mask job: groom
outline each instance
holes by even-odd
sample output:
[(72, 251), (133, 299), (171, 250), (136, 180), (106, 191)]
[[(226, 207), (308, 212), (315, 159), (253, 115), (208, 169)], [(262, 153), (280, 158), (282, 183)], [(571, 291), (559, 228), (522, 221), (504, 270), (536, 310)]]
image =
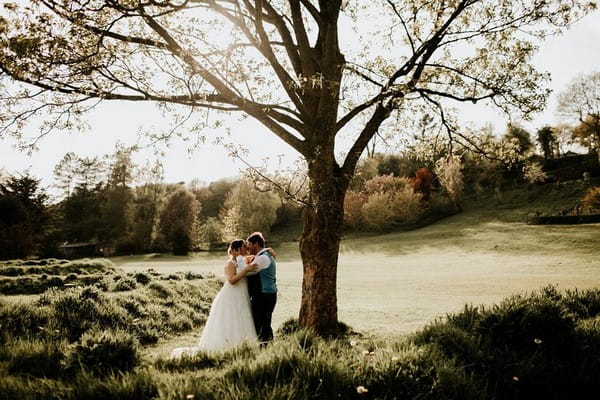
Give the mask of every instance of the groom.
[(258, 268), (258, 273), (254, 275), (248, 275), (247, 279), (253, 317), (255, 326), (259, 339), (263, 345), (273, 339), (273, 332), (271, 326), (272, 315), (277, 299), (276, 272), (276, 264), (275, 260), (272, 256), (265, 248), (265, 240), (260, 232), (255, 232), (248, 237), (247, 241), (250, 254), (255, 255), (251, 265)]

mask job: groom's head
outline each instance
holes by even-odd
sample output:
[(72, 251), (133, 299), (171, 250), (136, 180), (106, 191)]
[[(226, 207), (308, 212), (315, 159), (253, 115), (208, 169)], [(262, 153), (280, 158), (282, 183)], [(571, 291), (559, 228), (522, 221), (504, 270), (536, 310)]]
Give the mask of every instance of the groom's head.
[(254, 232), (254, 233), (250, 235), (247, 239), (249, 249), (251, 254), (256, 254), (262, 249), (265, 247), (265, 242), (264, 238), (260, 232)]

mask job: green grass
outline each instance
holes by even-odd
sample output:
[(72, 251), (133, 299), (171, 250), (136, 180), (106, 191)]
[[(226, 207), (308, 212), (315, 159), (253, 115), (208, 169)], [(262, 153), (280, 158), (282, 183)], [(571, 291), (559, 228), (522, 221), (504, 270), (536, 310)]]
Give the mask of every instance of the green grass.
[(557, 399), (588, 398), (595, 389), (600, 367), (600, 290), (561, 292), (550, 286), (526, 296), (512, 296), (491, 307), (467, 307), (443, 320), (434, 321), (412, 335), (400, 337), (366, 335), (354, 333), (335, 339), (323, 339), (303, 330), (277, 335), (277, 339), (265, 349), (254, 347), (242, 347), (223, 353), (203, 353), (178, 360), (171, 360), (165, 357), (147, 357), (127, 333), (94, 328), (72, 346), (63, 338), (52, 340), (13, 338), (0, 351), (0, 399), (166, 399), (367, 399)]
[[(587, 188), (582, 182), (576, 181), (563, 184), (525, 187), (503, 192), (501, 200), (491, 197), (478, 200), (472, 198), (463, 202), (464, 212), (419, 229), (393, 232), (382, 235), (364, 234), (347, 234), (342, 241), (338, 272), (338, 317), (359, 331), (375, 334), (400, 334), (413, 332), (436, 318), (461, 309), (465, 304), (490, 305), (516, 293), (528, 293), (547, 285), (556, 285), (560, 290), (595, 288), (600, 280), (600, 245), (598, 225), (526, 225), (526, 215), (537, 210), (547, 213), (574, 205)], [(302, 268), (297, 242), (283, 242), (277, 246), (279, 299), (274, 314), (274, 325), (277, 329), (287, 319), (297, 317), (301, 296)], [(115, 263), (129, 273), (151, 269), (166, 274), (178, 271), (190, 271), (201, 274), (212, 273), (222, 278), (226, 253), (204, 253), (182, 257), (157, 257), (137, 256), (113, 258)]]
[[(244, 347), (221, 354), (203, 354), (181, 360), (168, 360), (171, 348), (197, 343), (211, 301), (221, 284), (225, 254), (198, 253), (188, 257), (152, 256), (120, 257), (107, 262), (105, 285), (86, 283), (81, 278), (92, 275), (82, 262), (82, 270), (52, 276), (65, 280), (71, 273), (82, 288), (64, 287), (33, 295), (3, 296), (0, 300), (0, 399), (190, 399), (303, 399), (307, 398), (388, 399), (553, 399), (590, 398), (600, 372), (600, 268), (597, 225), (561, 226), (529, 226), (522, 219), (538, 206), (548, 210), (576, 199), (575, 185), (565, 192), (551, 193), (556, 187), (533, 188), (529, 194), (523, 191), (507, 192), (494, 211), (470, 201), (465, 203), (465, 212), (421, 229), (377, 235), (348, 235), (342, 242), (338, 279), (339, 318), (352, 328), (345, 337), (325, 340), (305, 331), (278, 333), (275, 342), (265, 349)], [(277, 246), (280, 295), (275, 314), (275, 328), (288, 328), (300, 305), (301, 266), (296, 243), (284, 242)], [(37, 270), (30, 270), (22, 278), (40, 277)], [(26, 268), (44, 266), (52, 262), (40, 260)]]

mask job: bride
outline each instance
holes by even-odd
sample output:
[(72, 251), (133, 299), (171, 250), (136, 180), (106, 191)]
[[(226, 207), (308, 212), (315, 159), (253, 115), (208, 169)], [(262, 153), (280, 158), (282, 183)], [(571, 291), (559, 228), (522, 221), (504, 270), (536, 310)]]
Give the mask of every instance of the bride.
[(244, 258), (246, 254), (246, 246), (244, 240), (236, 239), (230, 242), (228, 253), (230, 257), (224, 266), (226, 279), (223, 286), (214, 299), (211, 308), (209, 315), (197, 347), (182, 347), (174, 349), (171, 354), (171, 358), (178, 358), (184, 355), (191, 356), (200, 351), (223, 351), (237, 346), (244, 342), (257, 342), (257, 337), (252, 316), (246, 278), (247, 273), (256, 273), (257, 268), (247, 265)]

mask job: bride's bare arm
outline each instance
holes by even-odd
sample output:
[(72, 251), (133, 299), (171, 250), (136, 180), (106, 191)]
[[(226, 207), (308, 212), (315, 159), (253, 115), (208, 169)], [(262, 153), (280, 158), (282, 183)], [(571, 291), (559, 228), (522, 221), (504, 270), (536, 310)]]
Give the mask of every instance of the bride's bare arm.
[(257, 267), (247, 266), (238, 273), (236, 273), (236, 265), (235, 261), (231, 260), (226, 263), (225, 268), (225, 275), (227, 279), (230, 284), (235, 284), (241, 279), (249, 272), (256, 271)]
[(276, 258), (276, 253), (272, 248), (268, 247), (267, 249), (266, 247), (266, 251), (274, 258)]

